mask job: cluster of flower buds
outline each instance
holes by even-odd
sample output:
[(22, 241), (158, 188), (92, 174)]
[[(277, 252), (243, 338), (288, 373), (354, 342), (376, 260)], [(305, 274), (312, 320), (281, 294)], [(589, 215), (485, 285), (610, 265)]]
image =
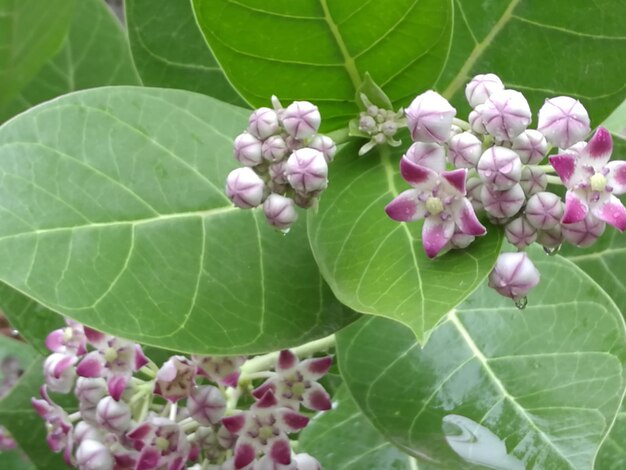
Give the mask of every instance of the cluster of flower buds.
[[(10, 391), (17, 382), (23, 371), (16, 357), (10, 355), (5, 357), (0, 363), (0, 399), (9, 393)], [(16, 443), (7, 429), (0, 425), (0, 452), (12, 450), (16, 447)]]
[(330, 137), (317, 133), (321, 122), (321, 117), (317, 107), (306, 101), (295, 101), (285, 109), (274, 95), (272, 99), (273, 109), (263, 107), (255, 110), (250, 116), (247, 130), (235, 138), (233, 151), (235, 159), (243, 166), (232, 171), (228, 176), (226, 182), (226, 194), (235, 206), (244, 209), (254, 208), (263, 205), (263, 212), (268, 223), (280, 230), (286, 231), (298, 218), (296, 207), (310, 208), (328, 184), (328, 164), (336, 154), (336, 145)]
[(381, 108), (372, 103), (365, 94), (361, 93), (360, 96), (362, 102), (366, 109), (359, 114), (358, 127), (359, 134), (371, 139), (359, 149), (359, 155), (364, 155), (377, 145), (386, 144), (395, 147), (401, 145), (401, 141), (396, 139), (395, 137), (399, 129), (406, 126), (403, 109), (396, 112), (391, 110)]
[[(563, 96), (547, 99), (539, 111), (537, 129), (527, 129), (532, 119), (530, 107), (522, 93), (507, 88), (495, 74), (475, 76), (466, 86), (465, 95), (472, 109), (466, 122), (456, 118), (456, 111), (445, 98), (431, 90), (417, 96), (405, 112), (414, 143), (400, 160), (400, 173), (413, 188), (396, 197), (385, 210), (393, 220), (404, 221), (425, 219), (422, 240), (426, 254), (431, 257), (449, 248), (463, 248), (472, 242), (474, 236), (485, 234), (485, 229), (475, 218), (474, 211), (484, 212), (491, 223), (503, 227), (507, 240), (520, 251), (536, 242), (548, 252), (555, 252), (564, 241), (577, 246), (589, 246), (602, 234), (607, 223), (622, 231), (626, 228), (626, 210), (616, 196), (626, 192), (626, 162), (609, 162), (612, 149), (611, 136), (607, 130), (599, 127), (588, 142), (584, 140), (591, 132), (588, 113), (580, 102), (571, 97)], [(490, 285), (503, 295), (513, 298), (520, 305), (524, 305), (526, 293), (539, 282), (539, 274), (526, 255), (506, 253), (500, 257), (490, 279)], [(565, 185), (567, 191), (565, 199), (547, 189), (549, 184)], [(551, 155), (553, 148), (559, 149)]]
[[(67, 327), (50, 332), (45, 345), (53, 352), (44, 363), (45, 384), (40, 391), (40, 397), (31, 399), (34, 409), (46, 422), (48, 445), (53, 452), (62, 452), (67, 465), (84, 470), (146, 470), (157, 469), (180, 470), (186, 468), (221, 470), (321, 470), (319, 463), (307, 454), (293, 454), (288, 435), (300, 431), (308, 422), (308, 418), (298, 412), (301, 405), (314, 411), (330, 409), (330, 398), (318, 381), (331, 365), (331, 357), (307, 359), (301, 362), (289, 351), (280, 352), (276, 372), (260, 371), (267, 380), (251, 392), (255, 402), (247, 411), (236, 411), (239, 396), (247, 390), (254, 377), (240, 380), (240, 369), (247, 359), (243, 356), (223, 357), (174, 355), (158, 367), (146, 357), (138, 344), (103, 334), (68, 320)], [(78, 400), (78, 411), (70, 414), (52, 400), (49, 392), (66, 394), (72, 391)]]

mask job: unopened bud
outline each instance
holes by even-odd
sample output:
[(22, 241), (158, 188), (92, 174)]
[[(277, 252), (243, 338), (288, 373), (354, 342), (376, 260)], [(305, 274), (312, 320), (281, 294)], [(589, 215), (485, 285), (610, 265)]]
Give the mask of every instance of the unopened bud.
[(487, 149), (481, 156), (477, 166), (477, 170), (480, 178), (486, 185), (490, 185), (499, 190), (503, 190), (511, 188), (520, 181), (522, 166), (519, 156), (513, 151), (507, 148), (498, 146), (494, 146)]
[(466, 99), (472, 108), (484, 103), (494, 92), (504, 90), (504, 84), (496, 74), (489, 73), (487, 74), (481, 74), (477, 75), (466, 85), (465, 92)]
[(230, 172), (226, 181), (225, 193), (235, 206), (244, 209), (256, 207), (262, 203), (265, 189), (265, 183), (251, 168), (247, 167), (238, 168)]
[(313, 193), (322, 190), (327, 186), (328, 168), (324, 155), (318, 150), (310, 148), (303, 148), (293, 152), (291, 156), (289, 157), (285, 166), (285, 173), (290, 184), (296, 191), (304, 193)]
[(448, 146), (448, 157), (450, 162), (457, 168), (475, 168), (482, 154), (482, 143), (475, 135), (469, 132), (464, 132), (453, 136), (449, 141)]
[(561, 96), (553, 98), (547, 99), (541, 108), (538, 115), (538, 131), (541, 132), (552, 145), (562, 148), (567, 148), (582, 140), (590, 131), (590, 121), (589, 116), (585, 108), (579, 101), (567, 96)]
[(270, 194), (263, 204), (263, 208), (266, 219), (269, 224), (281, 230), (286, 230), (297, 220), (298, 215), (295, 209), (295, 205), (292, 199), (276, 194)]
[(76, 376), (76, 369), (73, 365), (77, 362), (77, 358), (63, 353), (53, 353), (46, 358), (43, 367), (45, 381), (50, 391), (61, 393), (68, 393), (73, 387)]
[(538, 192), (529, 198), (526, 206), (525, 213), (528, 220), (535, 228), (543, 230), (548, 230), (558, 225), (563, 215), (563, 204), (561, 200), (556, 194), (548, 192)]
[(282, 119), (284, 128), (289, 135), (297, 139), (302, 139), (311, 137), (318, 131), (321, 121), (321, 116), (318, 107), (307, 101), (295, 101), (285, 109)]
[(503, 253), (498, 256), (495, 266), (489, 276), (489, 286), (494, 289), (503, 296), (518, 300), (525, 296), (529, 291), (539, 283), (540, 275), (538, 271), (525, 252), (517, 252), (515, 253)]
[(236, 160), (243, 165), (251, 167), (259, 164), (263, 161), (262, 146), (262, 142), (250, 133), (245, 132), (235, 137), (233, 148), (233, 154)]
[(110, 395), (102, 399), (98, 404), (96, 410), (96, 422), (108, 431), (117, 434), (121, 434), (129, 429), (131, 422), (131, 413), (127, 404), (121, 400), (119, 401), (114, 400)]
[(314, 194), (304, 194), (296, 192), (293, 196), (294, 201), (297, 206), (306, 209), (312, 207), (317, 199), (317, 196)]
[(478, 176), (469, 176), (466, 181), (466, 196), (470, 201), (475, 211), (481, 210), (484, 208), (482, 202), (481, 194), (482, 188), (484, 184)]
[(80, 444), (76, 452), (76, 463), (79, 470), (112, 470), (114, 466), (114, 460), (108, 448), (103, 444), (95, 440), (85, 439)]
[(271, 162), (275, 162), (284, 159), (288, 152), (288, 147), (285, 141), (282, 136), (278, 135), (274, 135), (267, 138), (262, 144), (262, 154), (265, 159)]
[(330, 163), (333, 159), (337, 149), (335, 142), (329, 137), (324, 135), (319, 134), (315, 135), (309, 144), (309, 147), (317, 150), (321, 152), (324, 156), (327, 162)]
[(193, 389), (187, 401), (187, 409), (191, 417), (197, 421), (202, 425), (207, 426), (218, 424), (223, 415), (226, 408), (226, 403), (219, 389), (209, 384), (204, 386), (199, 386)]
[(308, 454), (304, 453), (296, 454), (293, 459), (296, 464), (297, 470), (322, 470), (320, 463), (314, 458)]
[(102, 438), (100, 431), (90, 424), (84, 421), (79, 421), (75, 426), (73, 430), (74, 441), (78, 446), (85, 439), (100, 441)]
[(562, 243), (564, 238), (563, 237), (562, 227), (561, 224), (557, 224), (557, 225), (550, 229), (538, 231), (537, 242), (539, 244), (543, 247), (548, 250), (552, 250), (559, 247)]
[(538, 168), (529, 167), (525, 166), (522, 170), (520, 181), (523, 190), (527, 197), (529, 197), (537, 193), (545, 190), (547, 186), (547, 178), (545, 172)]
[(498, 218), (505, 218), (515, 216), (522, 207), (525, 201), (525, 195), (519, 183), (509, 189), (500, 191), (491, 188), (485, 184), (481, 190), (481, 198), (485, 211), (492, 216)]
[(412, 137), (413, 141), (444, 143), (449, 137), (453, 119), (456, 114), (456, 109), (443, 97), (434, 91), (429, 90), (416, 97), (405, 111), (409, 129)]
[(287, 185), (288, 183), (285, 173), (286, 160), (281, 161), (273, 163), (269, 165), (268, 170), (269, 175), (273, 183), (279, 185)]
[(528, 222), (525, 217), (521, 216), (514, 219), (507, 224), (505, 228), (505, 234), (508, 241), (513, 245), (519, 249), (522, 249), (532, 244), (537, 239), (537, 229)]
[(265, 139), (274, 134), (279, 130), (279, 123), (277, 113), (271, 109), (266, 107), (262, 107), (254, 111), (251, 115), (248, 122), (248, 132), (261, 140)]
[(445, 169), (445, 151), (444, 147), (436, 143), (415, 142), (409, 147), (404, 156), (408, 160), (419, 165), (429, 168), (439, 173), (443, 172)]
[(468, 118), (468, 122), (472, 131), (478, 134), (487, 134), (487, 131), (485, 127), (482, 114), (485, 108), (485, 104), (481, 104), (469, 113)]
[(528, 103), (526, 99), (520, 92), (513, 90), (503, 90), (493, 93), (485, 103), (482, 112), (482, 116), (485, 127), (488, 133), (497, 139), (507, 141), (511, 141), (525, 130), (531, 121), (531, 111)]
[(91, 378), (79, 377), (76, 382), (76, 386), (74, 390), (75, 395), (80, 403), (89, 406), (96, 406), (101, 399), (107, 394), (107, 385), (105, 379), (100, 377), (96, 378)]
[(363, 113), (362, 112), (359, 121), (359, 130), (363, 131), (367, 133), (374, 133), (377, 129), (377, 124), (375, 118), (370, 115)]
[(590, 246), (603, 234), (606, 227), (606, 223), (588, 214), (586, 218), (579, 222), (571, 224), (562, 224), (562, 231), (564, 239), (568, 242), (579, 247), (586, 247)]
[(395, 135), (397, 133), (398, 127), (395, 121), (385, 121), (381, 126), (381, 130), (383, 134), (387, 137), (391, 137)]
[(559, 148), (558, 154), (568, 154), (576, 157), (580, 155), (584, 148), (586, 147), (587, 143), (586, 141), (580, 141), (571, 146), (567, 148)]
[(518, 154), (523, 164), (528, 165), (533, 165), (542, 161), (545, 157), (548, 145), (544, 136), (539, 132), (535, 130), (526, 130), (514, 139), (513, 140), (511, 148)]

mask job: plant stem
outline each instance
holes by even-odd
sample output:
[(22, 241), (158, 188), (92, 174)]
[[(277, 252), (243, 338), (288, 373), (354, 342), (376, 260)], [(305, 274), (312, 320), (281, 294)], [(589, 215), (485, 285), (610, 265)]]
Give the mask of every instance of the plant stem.
[(469, 123), (463, 120), (457, 118), (453, 118), (453, 124), (459, 127), (464, 131), (469, 131), (470, 129), (470, 127)]
[(546, 176), (548, 184), (551, 184), (563, 186), (561, 179), (557, 176), (548, 175)]
[(547, 164), (545, 165), (526, 165), (530, 168), (533, 169), (537, 169), (542, 171), (546, 173), (555, 173), (555, 171), (551, 164)]

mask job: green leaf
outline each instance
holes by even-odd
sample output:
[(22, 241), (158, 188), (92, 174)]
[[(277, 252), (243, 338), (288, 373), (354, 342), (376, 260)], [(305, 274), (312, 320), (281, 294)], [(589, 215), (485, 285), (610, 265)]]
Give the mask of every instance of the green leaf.
[(75, 5), (69, 32), (60, 51), (52, 59), (48, 61), (34, 78), (13, 100), (0, 109), (0, 121), (5, 120), (34, 105), (73, 91), (107, 85), (134, 85), (140, 83), (130, 55), (127, 39), (120, 23), (102, 0), (80, 0)]
[[(36, 351), (28, 345), (20, 341), (1, 335), (0, 336), (0, 362), (7, 357), (13, 357), (17, 359), (22, 369), (26, 369), (32, 361), (38, 358)], [(0, 370), (0, 381), (3, 377), (2, 370)]]
[(199, 353), (248, 354), (292, 346), (334, 332), (355, 317), (340, 304), (323, 283), (308, 246), (304, 219), (286, 236), (269, 228), (261, 212), (235, 209), (223, 193), (224, 177), (237, 165), (232, 156), (232, 138), (247, 126), (247, 111), (202, 95), (184, 91), (121, 87), (112, 87), (74, 93), (30, 110), (0, 127), (0, 171), (4, 175), (0, 191), (0, 280), (47, 307), (94, 328), (160, 348)]
[[(615, 136), (621, 139), (626, 139), (626, 99), (618, 106), (602, 124), (605, 127)], [(614, 150), (614, 158), (626, 159), (626, 155), (616, 155)]]
[(190, 0), (125, 0), (125, 9), (131, 47), (135, 63), (145, 85), (161, 87), (184, 89), (205, 94), (233, 104), (245, 106), (245, 102), (232, 87), (216, 62), (196, 24)]
[(417, 468), (414, 459), (387, 442), (362, 413), (354, 402), (345, 386), (341, 386), (333, 398), (333, 409), (318, 415), (310, 421), (309, 425), (300, 433), (298, 441), (300, 450), (313, 456), (319, 461), (323, 468), (347, 470), (413, 470)]
[(536, 113), (548, 96), (567, 95), (579, 98), (589, 111), (592, 122), (599, 123), (626, 97), (626, 63), (616, 58), (624, 56), (626, 48), (623, 19), (626, 15), (626, 1), (600, 1), (576, 0), (565, 2), (561, 0), (506, 0), (466, 1), (454, 0), (454, 34), (448, 62), (436, 86), (463, 111), (469, 111), (464, 95), (464, 86), (471, 77), (479, 73), (494, 72), (502, 78), (506, 86), (523, 92)]
[(626, 404), (622, 404), (622, 408), (617, 415), (616, 420), (609, 434), (606, 438), (604, 444), (600, 450), (594, 468), (598, 470), (621, 470), (626, 467)]
[[(434, 460), (447, 469), (465, 469), (468, 461), (495, 469), (590, 469), (620, 405), (624, 392), (624, 365), (626, 361), (626, 338), (624, 322), (616, 306), (602, 289), (572, 263), (561, 257), (548, 257), (535, 248), (530, 254), (542, 275), (542, 282), (531, 292), (527, 309), (519, 311), (510, 300), (499, 296), (485, 285), (456, 310), (451, 311), (433, 332), (422, 351), (410, 331), (397, 323), (380, 318), (363, 319), (338, 334), (338, 356), (342, 375), (358, 405), (384, 435), (399, 447), (418, 457)], [(459, 452), (467, 457), (465, 462), (446, 442), (446, 432), (453, 443), (462, 426), (466, 438), (474, 437)], [(491, 458), (480, 461), (480, 455)]]
[(0, 84), (0, 106), (4, 106), (11, 99), (34, 77), (42, 66), (59, 50), (66, 34), (73, 12), (74, 0), (47, 0), (43, 2), (39, 0), (0, 0)]
[(487, 236), (478, 238), (467, 250), (455, 250), (435, 260), (427, 259), (421, 245), (421, 223), (398, 223), (385, 216), (384, 207), (407, 185), (398, 174), (398, 150), (391, 156), (387, 147), (377, 155), (375, 151), (362, 158), (357, 156), (357, 143), (345, 146), (331, 166), (329, 187), (322, 196), (318, 212), (309, 215), (309, 239), (322, 274), (340, 300), (351, 308), (360, 312), (394, 319), (410, 327), (420, 342), (442, 317), (471, 293), (488, 274), (500, 250), (501, 235), (499, 230), (492, 229)]
[(348, 121), (359, 112), (353, 97), (367, 71), (397, 106), (402, 106), (421, 89), (428, 88), (437, 79), (448, 52), (452, 27), (450, 2), (437, 0), (396, 0), (392, 2), (353, 0), (318, 0), (282, 1), (244, 0), (235, 2), (227, 0), (192, 0), (199, 25), (222, 68), (237, 90), (254, 106), (267, 106), (269, 98), (273, 93), (286, 102), (297, 99), (309, 99), (321, 108), (326, 131), (347, 126)]

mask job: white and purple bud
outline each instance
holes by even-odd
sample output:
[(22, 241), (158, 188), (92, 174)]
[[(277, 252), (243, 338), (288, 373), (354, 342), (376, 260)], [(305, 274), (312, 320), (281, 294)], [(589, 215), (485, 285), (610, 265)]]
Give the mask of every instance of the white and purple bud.
[(550, 229), (538, 231), (537, 242), (539, 244), (547, 250), (553, 250), (559, 247), (562, 243), (564, 239), (561, 224), (557, 224), (557, 225)]
[(279, 135), (272, 135), (262, 142), (262, 154), (265, 159), (271, 162), (275, 162), (283, 160), (289, 151), (288, 146), (283, 137)]
[(512, 150), (516, 152), (524, 165), (532, 165), (537, 164), (543, 160), (548, 149), (548, 144), (543, 134), (535, 130), (526, 130), (512, 140)]
[(45, 381), (49, 390), (59, 393), (68, 393), (73, 387), (76, 376), (76, 370), (74, 366), (78, 360), (76, 356), (59, 353), (54, 353), (46, 358), (43, 367)]
[(466, 181), (466, 194), (468, 199), (471, 203), (475, 211), (482, 210), (484, 207), (482, 203), (482, 198), (481, 194), (482, 188), (484, 184), (481, 179), (477, 176), (469, 176)]
[(322, 470), (320, 463), (314, 458), (310, 455), (306, 453), (296, 454), (293, 458), (295, 462), (297, 470)]
[(533, 195), (546, 189), (547, 185), (547, 177), (544, 171), (535, 167), (524, 166), (522, 170), (520, 181), (520, 184), (527, 197), (531, 197)]
[(438, 143), (442, 143), (448, 140), (450, 133), (453, 119), (456, 114), (456, 109), (442, 96), (431, 90), (429, 90), (416, 97), (405, 111), (409, 129), (413, 140), (428, 143), (433, 142)]
[(290, 185), (297, 191), (303, 193), (315, 193), (326, 188), (328, 181), (328, 165), (323, 153), (318, 150), (310, 148), (303, 148), (293, 152), (289, 158), (285, 166), (285, 173)]
[(547, 99), (541, 108), (538, 115), (538, 131), (542, 133), (550, 144), (562, 148), (568, 148), (585, 138), (590, 131), (590, 120), (587, 112), (583, 105), (576, 99), (566, 96), (561, 96), (553, 98)]
[(319, 151), (323, 154), (325, 158), (327, 163), (330, 163), (333, 159), (336, 153), (337, 149), (335, 142), (329, 137), (325, 135), (318, 134), (313, 137), (308, 146)]
[(191, 393), (187, 401), (187, 409), (191, 417), (202, 425), (207, 426), (218, 424), (220, 420), (224, 415), (226, 407), (226, 403), (219, 388), (209, 385), (205, 385), (192, 389)]
[(468, 247), (475, 239), (475, 237), (461, 232), (457, 229), (453, 235), (449, 242), (449, 247), (453, 249), (464, 249)]
[(508, 189), (519, 183), (521, 177), (522, 165), (519, 156), (513, 151), (507, 148), (499, 146), (494, 146), (487, 149), (480, 157), (477, 167), (478, 175), (485, 184), (491, 186), (495, 189), (500, 190)]
[(99, 402), (107, 393), (107, 387), (106, 380), (100, 377), (92, 378), (79, 377), (74, 390), (75, 395), (80, 403), (83, 404), (95, 407)]
[(266, 107), (262, 107), (257, 109), (251, 114), (249, 118), (247, 131), (259, 139), (263, 140), (276, 133), (279, 129), (279, 122), (277, 114), (274, 110)]
[(293, 195), (293, 199), (296, 205), (301, 208), (306, 209), (313, 207), (318, 197), (314, 194), (304, 194), (297, 192)]
[(448, 157), (450, 162), (457, 168), (475, 168), (482, 154), (482, 143), (475, 135), (469, 132), (462, 132), (451, 137), (448, 143)]
[(358, 126), (359, 130), (371, 134), (377, 131), (378, 127), (377, 126), (377, 122), (373, 116), (366, 113), (361, 113)]
[(576, 157), (580, 156), (583, 150), (587, 145), (587, 141), (580, 141), (569, 147), (564, 149), (565, 148), (559, 148), (558, 154), (568, 154), (573, 156)]
[(105, 396), (98, 404), (96, 410), (96, 420), (98, 424), (108, 431), (118, 435), (128, 430), (131, 424), (131, 412), (129, 406), (123, 401), (116, 401), (112, 396)]
[(62, 328), (57, 329), (48, 334), (45, 340), (46, 347), (51, 351), (57, 353), (64, 353), (70, 355), (75, 355), (80, 356), (85, 354), (86, 350), (85, 346), (86, 340), (82, 325), (74, 321), (67, 319), (65, 319), (67, 326)]
[(487, 134), (483, 119), (483, 112), (485, 108), (485, 104), (481, 104), (469, 113), (468, 118), (468, 122), (472, 131), (478, 134)]
[(262, 142), (250, 133), (244, 132), (235, 138), (233, 146), (233, 154), (236, 160), (243, 165), (250, 167), (258, 165), (263, 161), (262, 146)]
[(496, 75), (491, 73), (477, 75), (466, 85), (465, 92), (466, 99), (472, 108), (474, 108), (479, 105), (485, 103), (490, 96), (495, 92), (504, 90), (504, 85), (500, 78)]
[(296, 211), (294, 202), (292, 199), (273, 193), (266, 199), (263, 205), (264, 214), (268, 223), (279, 230), (286, 230), (297, 220), (298, 216)]
[(542, 230), (548, 230), (553, 228), (559, 224), (563, 214), (563, 202), (556, 194), (548, 192), (538, 192), (529, 198), (525, 209), (525, 213), (528, 220), (535, 228)]
[(156, 374), (154, 393), (173, 403), (183, 398), (188, 397), (195, 383), (196, 367), (190, 360), (183, 356), (172, 356), (163, 364)]
[(265, 183), (250, 167), (242, 167), (234, 170), (229, 173), (226, 181), (225, 192), (228, 198), (232, 201), (234, 205), (240, 208), (245, 209), (256, 207), (262, 203), (265, 193)]
[(531, 122), (531, 111), (528, 103), (525, 97), (520, 92), (513, 90), (502, 90), (493, 93), (485, 103), (481, 113), (484, 125), (487, 132), (495, 138), (501, 141), (511, 141), (525, 130)]
[(511, 217), (517, 214), (524, 204), (525, 200), (525, 196), (521, 186), (517, 184), (506, 190), (496, 190), (485, 184), (481, 190), (481, 200), (485, 210), (490, 215), (497, 218), (506, 218)]
[(89, 440), (102, 441), (102, 435), (98, 429), (92, 425), (84, 421), (79, 421), (75, 426), (73, 432), (74, 440), (75, 444), (79, 445), (84, 440)]
[(489, 286), (496, 290), (502, 296), (509, 297), (516, 301), (520, 300), (534, 287), (539, 283), (540, 275), (538, 271), (525, 252), (517, 252), (515, 253), (503, 253), (498, 256), (495, 266), (489, 276)]
[(321, 116), (318, 107), (307, 101), (295, 101), (286, 108), (282, 117), (283, 126), (286, 132), (291, 136), (297, 139), (303, 139), (311, 137), (318, 132), (321, 121)]
[(403, 157), (414, 163), (431, 169), (439, 173), (443, 172), (445, 169), (445, 150), (442, 145), (435, 143), (414, 142), (409, 148)]
[(521, 216), (514, 219), (507, 224), (505, 228), (505, 236), (510, 243), (519, 249), (522, 249), (534, 243), (537, 237), (537, 229), (532, 225), (529, 222), (525, 217)]
[(97, 440), (85, 439), (80, 444), (76, 452), (76, 463), (79, 470), (112, 470), (114, 467), (114, 460), (112, 454), (106, 446)]
[(206, 356), (192, 355), (192, 360), (198, 367), (198, 373), (207, 377), (211, 380), (223, 386), (235, 387), (240, 373), (239, 368), (246, 360), (246, 356)]
[(270, 178), (272, 182), (278, 185), (287, 185), (288, 181), (285, 172), (286, 160), (273, 163), (268, 166), (268, 171)]
[(561, 226), (564, 240), (578, 247), (586, 247), (590, 246), (603, 234), (606, 227), (606, 223), (596, 218), (589, 213), (584, 219), (578, 222), (570, 224), (562, 224)]

